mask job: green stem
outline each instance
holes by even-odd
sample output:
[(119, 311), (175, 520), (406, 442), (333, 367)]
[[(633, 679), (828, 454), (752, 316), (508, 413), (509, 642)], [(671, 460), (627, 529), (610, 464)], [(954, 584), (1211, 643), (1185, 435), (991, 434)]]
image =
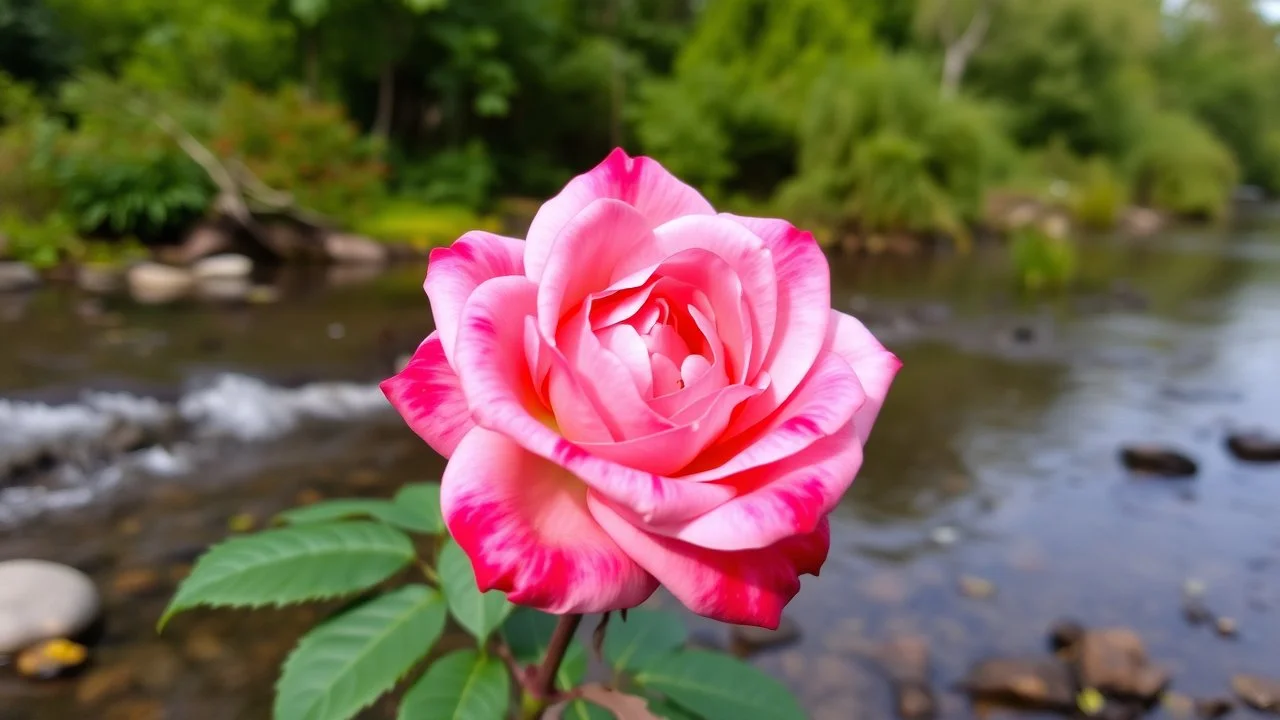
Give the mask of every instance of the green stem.
[(569, 645), (572, 641), (582, 619), (582, 615), (561, 615), (554, 631), (545, 656), (537, 668), (533, 678), (532, 687), (526, 687), (522, 704), (522, 716), (528, 720), (538, 720), (547, 709), (556, 693), (555, 683), (559, 668)]

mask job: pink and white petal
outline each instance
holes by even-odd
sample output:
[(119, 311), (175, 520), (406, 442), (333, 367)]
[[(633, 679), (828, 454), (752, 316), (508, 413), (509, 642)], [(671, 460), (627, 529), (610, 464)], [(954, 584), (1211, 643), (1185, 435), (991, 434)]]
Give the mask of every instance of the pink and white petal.
[(585, 481), (594, 491), (641, 517), (646, 522), (669, 524), (702, 514), (732, 497), (735, 490), (712, 483), (693, 483), (666, 478), (620, 465), (592, 455), (553, 431), (554, 419), (538, 402), (528, 379), (528, 369), (522, 348), (523, 318), (536, 313), (536, 286), (522, 278), (495, 278), (478, 287), (465, 307), (458, 337), (459, 378), (476, 424), (512, 439), (527, 450), (562, 467)]
[(831, 352), (824, 352), (814, 365), (810, 373), (783, 407), (750, 432), (725, 440), (710, 448), (698, 459), (682, 479), (695, 482), (717, 481), (751, 469), (779, 461), (796, 454), (823, 438), (837, 433), (847, 426), (868, 399), (855, 372), (842, 358)]
[(865, 443), (892, 383), (902, 364), (896, 356), (885, 348), (859, 320), (833, 309), (829, 326), (827, 346), (832, 352), (840, 356), (851, 366), (865, 390), (867, 399), (855, 415), (854, 422), (859, 438)]
[(744, 217), (725, 214), (721, 216), (738, 222), (761, 238), (772, 254), (776, 270), (778, 293), (777, 320), (773, 336), (760, 369), (773, 378), (769, 389), (753, 401), (726, 431), (726, 436), (735, 435), (749, 428), (771, 413), (787, 400), (809, 371), (826, 339), (831, 303), (829, 265), (824, 254), (810, 233), (799, 230), (784, 220)]
[(681, 379), (680, 370), (668, 356), (656, 352), (650, 358), (654, 381), (654, 395), (665, 395), (679, 391)]
[(649, 597), (657, 587), (657, 581), (621, 550), (593, 518), (586, 506), (587, 486), (564, 469), (533, 454), (499, 434), (477, 427), (463, 438), (442, 477), (441, 506), (449, 531), (472, 561), (479, 590), (502, 590), (512, 602), (554, 614), (603, 612), (634, 607)]
[(538, 304), (539, 328), (547, 338), (553, 338), (562, 315), (573, 309), (590, 294), (608, 289), (614, 276), (614, 270), (621, 260), (635, 253), (639, 247), (653, 244), (653, 233), (645, 217), (633, 207), (619, 200), (608, 198), (593, 200), (567, 223), (552, 245), (539, 281)]
[(614, 442), (621, 433), (610, 425), (565, 363), (555, 362), (549, 372), (547, 379), (548, 402), (555, 419), (556, 426), (562, 436), (574, 442)]
[(647, 218), (651, 229), (677, 217), (694, 214), (709, 215), (714, 214), (713, 208), (698, 192), (672, 175), (656, 161), (646, 157), (631, 158), (619, 147), (593, 169), (572, 179), (560, 193), (543, 204), (532, 221), (527, 236), (525, 266), (529, 279), (539, 283), (551, 252), (551, 247), (569, 221), (594, 200), (601, 198), (617, 199), (631, 205)]
[(447, 362), (438, 332), (433, 332), (420, 345), (405, 368), (399, 373), (379, 384), (383, 393), (413, 431), (438, 453), (446, 458), (450, 457), (463, 435), (475, 426), (457, 376)]
[(628, 555), (649, 572), (683, 604), (697, 614), (719, 621), (777, 629), (784, 607), (800, 590), (799, 574), (815, 572), (825, 558), (821, 527), (814, 532), (820, 536), (813, 538), (791, 538), (777, 546), (756, 550), (729, 552), (709, 550), (670, 538), (648, 533), (629, 522), (604, 500), (591, 493), (587, 504), (595, 519)]
[(804, 450), (786, 459), (733, 476), (725, 481), (740, 490), (738, 496), (702, 515), (677, 525), (650, 527), (651, 532), (668, 536), (707, 549), (729, 551), (748, 550), (768, 547), (789, 537), (811, 533), (837, 504), (852, 482), (862, 462), (862, 446), (850, 424), (839, 432), (817, 441)]
[(434, 320), (446, 357), (453, 363), (453, 347), (462, 310), (471, 292), (483, 282), (494, 277), (523, 274), (524, 241), (480, 231), (473, 231), (465, 234), (449, 247), (436, 249), (431, 252), (424, 287), (430, 301)]
[(830, 526), (828, 517), (824, 517), (813, 532), (807, 534), (786, 539), (776, 544), (774, 548), (786, 554), (793, 562), (799, 573), (818, 576), (828, 556), (830, 545)]
[(648, 348), (636, 329), (627, 324), (614, 324), (598, 332), (597, 336), (603, 347), (619, 358), (631, 374), (642, 397), (649, 397), (652, 393), (653, 380)]
[(658, 433), (611, 443), (578, 443), (581, 448), (597, 456), (616, 463), (659, 475), (668, 476), (678, 472), (686, 466), (714, 440), (728, 423), (734, 409), (744, 400), (760, 392), (757, 388), (739, 385), (723, 388), (708, 400), (701, 415), (678, 426)]

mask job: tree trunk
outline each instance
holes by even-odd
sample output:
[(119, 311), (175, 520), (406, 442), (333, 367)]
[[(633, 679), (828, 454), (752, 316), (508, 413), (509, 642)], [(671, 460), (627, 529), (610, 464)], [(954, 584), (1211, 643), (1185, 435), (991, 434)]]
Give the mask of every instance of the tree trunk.
[(989, 2), (981, 2), (964, 33), (955, 42), (946, 42), (941, 90), (944, 96), (949, 97), (954, 96), (959, 90), (968, 63), (983, 41), (990, 24), (990, 11)]
[(390, 136), (395, 96), (395, 63), (387, 60), (383, 67), (379, 82), (377, 108), (372, 130), (373, 135), (384, 141), (388, 140)]

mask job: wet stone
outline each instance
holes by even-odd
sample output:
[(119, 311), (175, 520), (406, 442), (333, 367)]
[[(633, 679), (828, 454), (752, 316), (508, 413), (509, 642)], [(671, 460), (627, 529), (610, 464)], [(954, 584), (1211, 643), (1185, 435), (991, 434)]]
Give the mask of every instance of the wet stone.
[(76, 699), (81, 705), (96, 706), (106, 700), (128, 694), (134, 688), (135, 680), (133, 668), (127, 665), (98, 668), (79, 680), (76, 689)]
[(772, 630), (751, 626), (737, 625), (733, 626), (730, 633), (732, 645), (735, 653), (741, 655), (754, 653), (764, 649), (786, 645), (798, 640), (800, 636), (800, 629), (797, 623), (787, 616), (782, 616), (778, 629)]
[(1280, 714), (1280, 679), (1241, 674), (1233, 677), (1231, 682), (1233, 691), (1239, 699), (1250, 707), (1260, 711)]
[(1212, 698), (1203, 698), (1194, 700), (1194, 709), (1197, 716), (1208, 720), (1212, 720), (1223, 717), (1233, 712), (1235, 708), (1235, 704), (1230, 698), (1224, 697), (1214, 697)]
[(1071, 672), (1066, 663), (1054, 658), (1021, 659), (1017, 658), (1000, 658), (981, 661), (973, 667), (959, 686), (976, 699), (998, 702), (1015, 703), (1039, 709), (1056, 710), (1068, 710), (1075, 707), (1075, 692)]
[(125, 570), (117, 573), (112, 582), (112, 589), (115, 595), (123, 597), (138, 597), (151, 595), (162, 589), (162, 583), (159, 574), (154, 570), (146, 568), (135, 568)]
[(55, 639), (41, 642), (20, 652), (15, 661), (16, 669), (21, 676), (34, 680), (49, 680), (67, 676), (78, 672), (88, 660), (88, 651), (84, 646), (65, 639)]
[(1220, 636), (1226, 638), (1237, 638), (1239, 630), (1237, 622), (1233, 618), (1227, 617), (1220, 617), (1215, 620), (1214, 626), (1215, 632)]
[(1183, 605), (1183, 615), (1186, 621), (1192, 625), (1202, 625), (1213, 620), (1214, 618), (1213, 614), (1204, 602), (1198, 597), (1192, 596), (1185, 599)]
[(1121, 460), (1125, 467), (1135, 473), (1164, 477), (1190, 477), (1197, 473), (1198, 467), (1195, 461), (1185, 454), (1175, 449), (1154, 445), (1131, 445), (1121, 449)]
[(196, 628), (189, 633), (183, 646), (185, 655), (193, 661), (204, 662), (217, 660), (226, 654), (226, 649), (216, 633), (202, 628)]
[(914, 635), (904, 635), (888, 640), (880, 650), (880, 661), (893, 682), (894, 701), (897, 715), (905, 720), (922, 720), (935, 717), (938, 713), (937, 702), (928, 681), (929, 669), (929, 645), (923, 637)]
[(1071, 654), (1075, 652), (1086, 634), (1086, 630), (1083, 625), (1072, 619), (1058, 620), (1049, 630), (1049, 643), (1051, 651), (1067, 654)]
[(62, 637), (74, 637), (91, 625), (98, 615), (100, 607), (98, 592), (92, 581), (80, 571), (60, 564), (37, 560), (13, 560), (0, 563), (0, 654), (11, 653), (44, 640)]
[(1110, 628), (1088, 631), (1081, 641), (1079, 665), (1081, 683), (1086, 687), (1094, 688), (1108, 695), (1137, 699), (1147, 702), (1154, 701), (1169, 682), (1169, 674), (1165, 670), (1149, 664), (1144, 643), (1136, 633), (1126, 628)]
[(107, 707), (101, 716), (103, 720), (162, 720), (165, 716), (162, 704), (158, 700), (138, 698), (132, 698), (117, 702)]
[(996, 592), (996, 587), (992, 582), (980, 577), (968, 575), (964, 575), (959, 578), (958, 585), (961, 594), (968, 598), (977, 599), (987, 599), (994, 596)]
[(1250, 432), (1231, 434), (1227, 439), (1226, 443), (1229, 450), (1236, 458), (1249, 462), (1280, 462), (1280, 436), (1269, 435), (1259, 432)]

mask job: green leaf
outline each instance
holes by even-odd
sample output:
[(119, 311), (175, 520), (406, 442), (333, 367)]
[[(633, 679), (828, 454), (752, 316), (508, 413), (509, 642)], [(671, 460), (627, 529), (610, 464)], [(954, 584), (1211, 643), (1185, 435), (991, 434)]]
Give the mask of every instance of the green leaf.
[(471, 562), (462, 549), (453, 540), (447, 540), (440, 551), (438, 572), (441, 584), (449, 604), (449, 608), (455, 619), (483, 645), (490, 633), (500, 625), (514, 607), (507, 601), (504, 594), (498, 591), (479, 592)]
[(404, 4), (412, 11), (418, 13), (424, 13), (430, 11), (444, 8), (448, 4), (448, 0), (404, 0)]
[(176, 613), (198, 605), (221, 606), (247, 606), (276, 605), (330, 597), (363, 590), (384, 580), (413, 560), (414, 548), (408, 537), (392, 528), (367, 521), (292, 527), (232, 539), (214, 547), (199, 559), (191, 574), (182, 584), (159, 622), (160, 629)]
[[(523, 663), (537, 663), (545, 656), (551, 637), (558, 622), (558, 617), (527, 608), (516, 608), (502, 626), (501, 635), (515, 659)], [(567, 648), (557, 673), (557, 686), (562, 690), (569, 690), (580, 684), (586, 673), (588, 659), (585, 647), (576, 637)]]
[(697, 650), (680, 652), (654, 659), (648, 668), (638, 673), (634, 679), (646, 688), (660, 692), (676, 704), (693, 712), (707, 720), (788, 720), (805, 717), (805, 713), (791, 693), (778, 681), (748, 664), (730, 656)]
[(418, 518), (417, 522), (421, 529), (417, 531), (432, 534), (443, 534), (446, 529), (442, 513), (440, 495), (441, 489), (439, 483), (412, 483), (404, 486), (398, 491), (394, 499), (394, 504), (408, 515)]
[(289, 524), (298, 525), (329, 522), (356, 517), (368, 517), (410, 532), (426, 534), (439, 534), (442, 529), (428, 513), (406, 507), (399, 502), (379, 499), (362, 499), (357, 498), (325, 501), (284, 511), (279, 515), (279, 519)]
[(273, 717), (277, 720), (347, 720), (391, 688), (429, 651), (443, 631), (446, 615), (446, 602), (437, 590), (420, 585), (410, 585), (376, 598), (326, 622), (305, 635), (286, 661), (277, 688)]
[(677, 613), (649, 610), (630, 610), (624, 623), (621, 617), (612, 617), (608, 626), (602, 652), (615, 670), (639, 671), (649, 666), (652, 661), (684, 646), (687, 640), (687, 630), (682, 618)]
[(607, 710), (595, 704), (582, 700), (575, 700), (566, 707), (562, 717), (568, 720), (615, 720), (615, 715)]
[(657, 700), (651, 699), (648, 703), (648, 709), (655, 715), (666, 720), (701, 720), (700, 717), (667, 700)]
[(431, 664), (422, 677), (406, 694), (401, 703), (397, 720), (503, 720), (506, 716), (510, 699), (509, 676), (505, 665), (496, 658), (480, 655), (474, 650), (460, 650), (443, 657)]

